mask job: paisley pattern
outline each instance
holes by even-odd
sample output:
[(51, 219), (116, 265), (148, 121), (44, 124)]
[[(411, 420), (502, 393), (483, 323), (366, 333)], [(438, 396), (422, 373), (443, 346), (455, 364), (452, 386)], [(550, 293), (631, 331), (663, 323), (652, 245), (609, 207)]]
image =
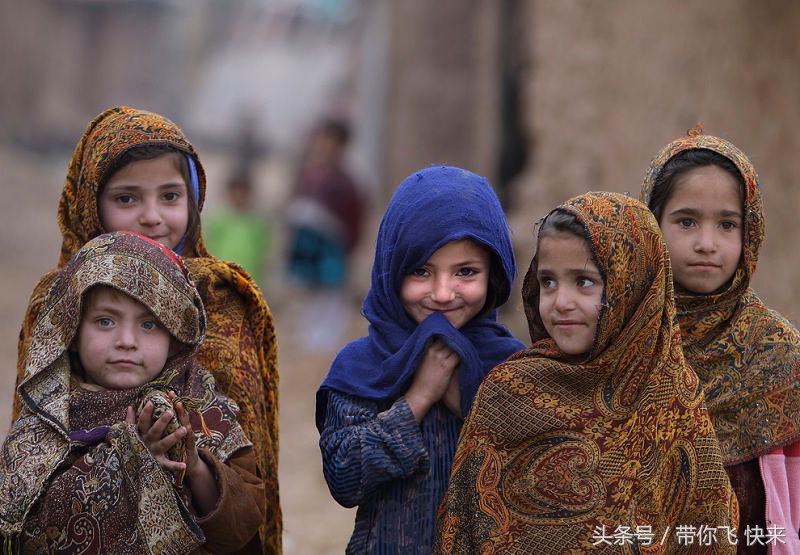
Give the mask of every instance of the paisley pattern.
[[(278, 486), (278, 380), (277, 341), (271, 312), (260, 290), (247, 272), (239, 265), (218, 260), (208, 252), (200, 233), (196, 243), (184, 245), (183, 256), (202, 298), (207, 314), (207, 336), (197, 356), (200, 363), (215, 376), (219, 389), (234, 400), (241, 409), (239, 420), (253, 444), (262, 477), (266, 485), (265, 492), (268, 515), (261, 532), (264, 553), (281, 553), (282, 520)], [(148, 145), (169, 145), (194, 160), (198, 178), (196, 199), (201, 210), (205, 199), (206, 177), (196, 151), (178, 126), (159, 114), (122, 106), (106, 110), (90, 122), (71, 159), (58, 210), (58, 223), (62, 236), (61, 252), (57, 268), (44, 275), (34, 289), (21, 329), (18, 350), (17, 385), (25, 376), (25, 364), (32, 332), (45, 295), (61, 267), (88, 241), (104, 232), (97, 210), (97, 193), (121, 156), (132, 148)], [(20, 414), (20, 398), (14, 397), (14, 415)]]
[(645, 177), (640, 199), (647, 204), (653, 195), (654, 183), (664, 165), (673, 157), (689, 149), (707, 149), (723, 155), (734, 163), (744, 178), (745, 186), (743, 240), (743, 256), (730, 284), (718, 293), (699, 295), (679, 290), (676, 299), (685, 357), (697, 373), (704, 387), (707, 405), (721, 445), (726, 467), (744, 462), (800, 439), (800, 333), (794, 325), (764, 304), (750, 286), (765, 233), (765, 220), (758, 177), (750, 159), (728, 140), (704, 133), (699, 126), (685, 136), (667, 144), (652, 161)]
[[(585, 225), (595, 261), (605, 279), (605, 296), (594, 344), (587, 358), (564, 355), (544, 330), (538, 311), (539, 290), (535, 256), (523, 284), (523, 301), (531, 332), (532, 347), (509, 358), (487, 376), (465, 421), (454, 462), (449, 490), (440, 509), (436, 553), (567, 553), (676, 553), (685, 548), (670, 531), (676, 526), (736, 527), (739, 510), (728, 480), (697, 377), (683, 359), (673, 297), (671, 268), (656, 220), (642, 203), (616, 193), (587, 193), (554, 209), (573, 214)], [(609, 535), (622, 526), (634, 531), (649, 529), (663, 544), (601, 545), (596, 538), (603, 526)], [(733, 553), (736, 549), (721, 535), (713, 545), (697, 546), (693, 553)]]
[[(198, 365), (194, 357), (205, 332), (204, 306), (181, 259), (160, 245), (128, 231), (102, 235), (86, 244), (64, 267), (43, 301), (40, 320), (35, 328), (24, 380), (18, 388), (23, 410), (6, 437), (0, 459), (0, 527), (5, 547), (25, 552), (76, 553), (203, 553), (204, 535), (187, 508), (187, 501), (179, 495), (173, 476), (163, 470), (138, 437), (134, 426), (125, 422), (125, 410), (147, 391), (174, 389), (186, 403), (199, 448), (205, 448), (223, 462), (251, 444), (236, 420), (237, 406), (215, 391), (214, 377)], [(83, 294), (93, 285), (113, 286), (146, 305), (184, 347), (170, 358), (159, 378), (142, 388), (97, 391), (82, 388), (72, 374), (73, 356), (69, 350), (80, 319)]]

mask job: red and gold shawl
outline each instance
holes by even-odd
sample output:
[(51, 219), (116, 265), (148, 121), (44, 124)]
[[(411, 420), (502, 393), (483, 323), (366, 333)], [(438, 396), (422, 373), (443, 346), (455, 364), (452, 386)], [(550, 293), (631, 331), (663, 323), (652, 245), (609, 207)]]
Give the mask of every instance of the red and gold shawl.
[[(277, 344), (271, 312), (260, 290), (247, 272), (237, 264), (220, 261), (208, 252), (201, 235), (197, 241), (183, 248), (183, 258), (191, 273), (205, 305), (208, 321), (207, 336), (198, 354), (198, 361), (213, 374), (221, 391), (233, 399), (240, 407), (239, 421), (253, 443), (266, 491), (267, 518), (261, 533), (265, 553), (281, 553), (282, 519), (278, 488), (278, 381)], [(20, 334), (18, 358), (17, 384), (25, 377), (24, 368), (32, 331), (43, 299), (58, 270), (89, 240), (104, 232), (97, 209), (97, 194), (123, 154), (133, 148), (148, 145), (168, 145), (192, 158), (196, 167), (198, 181), (196, 195), (197, 206), (202, 209), (206, 188), (205, 173), (194, 148), (177, 125), (159, 114), (126, 107), (116, 107), (105, 111), (90, 122), (71, 159), (58, 210), (58, 223), (63, 237), (58, 267), (43, 276), (33, 291)], [(19, 399), (15, 397), (14, 415), (20, 411)]]
[(655, 181), (664, 165), (674, 156), (691, 149), (706, 149), (719, 153), (733, 162), (745, 181), (743, 251), (739, 266), (730, 282), (724, 289), (709, 295), (694, 294), (677, 288), (676, 299), (685, 356), (698, 375), (705, 389), (706, 402), (720, 442), (726, 466), (744, 462), (800, 439), (800, 335), (797, 328), (776, 312), (766, 307), (750, 286), (765, 233), (765, 221), (758, 177), (752, 163), (742, 151), (725, 139), (706, 134), (698, 126), (686, 136), (667, 144), (652, 161), (645, 177), (640, 199), (649, 204)]
[[(223, 463), (251, 444), (236, 420), (237, 407), (215, 391), (214, 379), (194, 359), (207, 327), (202, 302), (182, 261), (169, 250), (132, 232), (103, 234), (85, 244), (57, 276), (42, 305), (42, 315), (34, 329), (24, 380), (18, 389), (24, 407), (6, 437), (0, 458), (0, 526), (5, 548), (26, 552), (137, 553), (200, 553), (206, 538), (175, 486), (173, 475), (164, 471), (138, 437), (134, 425), (125, 421), (126, 410), (147, 388), (175, 390), (191, 409), (198, 448), (204, 448)], [(74, 375), (70, 347), (80, 323), (84, 293), (96, 284), (116, 288), (147, 306), (183, 348), (168, 359), (160, 376), (142, 388), (97, 391), (82, 388)]]
[(539, 289), (535, 256), (523, 284), (523, 299), (533, 345), (494, 368), (482, 384), (462, 430), (447, 494), (440, 509), (436, 553), (488, 554), (687, 553), (675, 527), (698, 531), (701, 526), (716, 527), (716, 541), (703, 544), (694, 536), (691, 553), (735, 553), (725, 532), (737, 525), (738, 508), (728, 480), (697, 376), (684, 361), (675, 314), (669, 259), (656, 220), (644, 205), (620, 194), (600, 192), (581, 195), (554, 209), (574, 214), (585, 225), (595, 261), (605, 280), (604, 299), (592, 352), (579, 357), (564, 354), (544, 330), (538, 312)]

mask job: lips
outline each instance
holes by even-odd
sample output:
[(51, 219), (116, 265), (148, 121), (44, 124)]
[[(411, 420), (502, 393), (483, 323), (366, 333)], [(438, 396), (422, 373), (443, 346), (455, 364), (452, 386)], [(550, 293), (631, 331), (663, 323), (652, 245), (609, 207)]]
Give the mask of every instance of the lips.
[(137, 362), (130, 360), (124, 359), (122, 360), (117, 360), (111, 361), (111, 364), (121, 366), (137, 366), (138, 364)]
[(689, 262), (688, 267), (692, 268), (701, 269), (701, 270), (706, 269), (716, 269), (720, 267), (720, 265), (710, 262), (695, 262), (690, 264)]

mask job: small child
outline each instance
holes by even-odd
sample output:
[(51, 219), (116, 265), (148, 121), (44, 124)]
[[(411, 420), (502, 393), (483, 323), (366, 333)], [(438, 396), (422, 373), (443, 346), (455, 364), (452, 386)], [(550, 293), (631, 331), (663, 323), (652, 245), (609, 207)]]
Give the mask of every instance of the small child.
[(216, 392), (214, 379), (194, 358), (206, 332), (204, 307), (189, 273), (178, 256), (157, 243), (131, 231), (101, 235), (88, 243), (63, 267), (45, 299), (31, 341), (25, 379), (18, 387), (23, 409), (4, 440), (0, 462), (0, 527), (5, 552), (179, 553), (210, 552), (261, 553), (257, 532), (265, 516), (264, 483), (258, 476), (252, 446), (236, 419), (238, 406)]
[(346, 553), (390, 554), (430, 554), (438, 505), (446, 489), (452, 459), (463, 417), (469, 410), (477, 386), (492, 367), (525, 346), (496, 321), (496, 309), (507, 301), (516, 271), (509, 231), (500, 203), (488, 181), (468, 171), (454, 167), (436, 166), (413, 173), (396, 189), (380, 225), (372, 274), (372, 284), (362, 307), (369, 324), (369, 335), (349, 343), (337, 356), (317, 394), (317, 420), (325, 479), (334, 498), (345, 507), (358, 506), (355, 527)]
[(223, 206), (209, 213), (204, 219), (204, 235), (208, 248), (217, 257), (223, 260), (233, 261), (244, 267), (262, 290), (266, 290), (269, 258), (272, 245), (272, 231), (269, 219), (254, 206), (256, 191), (252, 178), (246, 174), (234, 174), (228, 181), (226, 187), (226, 201)]
[[(157, 113), (121, 106), (106, 110), (92, 120), (77, 145), (69, 164), (58, 210), (58, 224), (62, 234), (61, 253), (56, 268), (43, 275), (33, 290), (19, 336), (17, 371), (17, 385), (24, 380), (28, 349), (44, 297), (59, 271), (85, 243), (103, 233), (124, 230), (138, 232), (164, 245), (180, 255), (191, 273), (208, 317), (206, 337), (197, 355), (199, 363), (214, 375), (219, 389), (240, 407), (239, 421), (254, 446), (260, 475), (264, 479), (267, 514), (260, 533), (266, 553), (279, 554), (281, 549), (282, 522), (278, 486), (278, 385), (277, 344), (272, 314), (258, 286), (240, 265), (219, 260), (206, 250), (201, 232), (200, 213), (205, 199), (206, 176), (196, 150), (176, 124)], [(15, 395), (14, 416), (18, 414), (21, 406), (19, 397)]]
[(707, 404), (722, 450), (724, 462), (740, 504), (739, 553), (800, 553), (800, 478), (800, 331), (775, 311), (767, 308), (750, 286), (764, 235), (764, 216), (759, 182), (754, 167), (745, 154), (729, 141), (705, 133), (699, 125), (684, 137), (668, 143), (652, 161), (643, 184), (641, 198), (657, 217), (672, 260), (678, 316), (686, 359), (696, 371), (704, 387)]
[(683, 359), (675, 314), (669, 259), (655, 219), (642, 203), (620, 194), (600, 192), (577, 196), (549, 213), (539, 228), (537, 250), (523, 283), (523, 300), (533, 345), (492, 370), (479, 389), (459, 441), (448, 491), (440, 511), (434, 553), (527, 553), (546, 554), (649, 553), (733, 553), (738, 511), (704, 402), (700, 381)]

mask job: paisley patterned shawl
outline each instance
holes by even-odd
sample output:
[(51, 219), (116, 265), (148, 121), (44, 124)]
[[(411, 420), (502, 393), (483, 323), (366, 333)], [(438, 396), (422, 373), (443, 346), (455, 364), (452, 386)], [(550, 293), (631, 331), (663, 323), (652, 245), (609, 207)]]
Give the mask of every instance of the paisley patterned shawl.
[[(440, 509), (436, 553), (510, 553), (565, 554), (638, 552), (602, 541), (626, 526), (631, 533), (649, 530), (657, 537), (653, 546), (638, 545), (640, 553), (671, 553), (679, 551), (674, 534), (668, 533), (662, 545), (658, 541), (675, 526), (737, 526), (738, 510), (722, 461), (697, 377), (684, 361), (675, 317), (670, 265), (656, 220), (643, 204), (622, 195), (602, 192), (578, 196), (555, 209), (573, 214), (588, 228), (594, 260), (605, 279), (605, 297), (592, 350), (587, 356), (566, 356), (545, 332), (538, 311), (539, 289), (535, 256), (523, 284), (523, 299), (533, 344), (494, 369), (482, 384), (461, 434), (448, 492)], [(723, 534), (716, 545), (696, 548), (693, 553), (735, 552)]]
[(694, 294), (677, 288), (676, 300), (685, 356), (698, 375), (705, 389), (706, 402), (720, 442), (726, 466), (744, 462), (800, 439), (800, 334), (795, 326), (764, 304), (750, 286), (765, 233), (765, 221), (758, 177), (752, 164), (742, 151), (725, 139), (706, 134), (698, 126), (686, 136), (667, 144), (652, 161), (645, 177), (640, 198), (646, 204), (651, 200), (655, 181), (665, 164), (676, 155), (691, 149), (707, 149), (725, 156), (736, 165), (745, 181), (743, 254), (732, 281), (720, 291), (706, 295)]
[[(203, 300), (207, 315), (207, 335), (197, 356), (200, 363), (215, 376), (219, 389), (234, 400), (240, 408), (239, 421), (253, 442), (260, 471), (265, 482), (267, 518), (261, 533), (265, 553), (281, 552), (282, 520), (278, 487), (278, 379), (277, 344), (271, 312), (260, 290), (247, 272), (238, 264), (220, 261), (207, 251), (199, 233), (196, 243), (183, 246), (183, 257)], [(193, 162), (197, 173), (196, 201), (202, 210), (206, 189), (205, 172), (194, 148), (177, 125), (159, 114), (123, 106), (105, 110), (91, 122), (76, 147), (70, 163), (58, 210), (58, 223), (63, 237), (58, 267), (43, 276), (33, 291), (20, 334), (18, 349), (17, 384), (24, 378), (25, 364), (31, 336), (43, 299), (59, 270), (83, 244), (104, 232), (97, 209), (97, 194), (123, 154), (133, 148), (148, 145), (169, 145), (187, 154)], [(19, 397), (15, 397), (14, 416), (20, 411)]]
[(25, 378), (19, 389), (24, 408), (5, 439), (0, 465), (0, 529), (7, 547), (14, 541), (22, 551), (143, 553), (161, 549), (171, 552), (196, 552), (204, 540), (202, 532), (177, 494), (170, 474), (164, 472), (138, 438), (134, 426), (125, 422), (126, 407), (135, 401), (140, 389), (93, 391), (81, 389), (71, 372), (69, 347), (80, 322), (83, 294), (92, 286), (103, 285), (117, 289), (144, 303), (184, 347), (167, 361), (165, 369), (155, 382), (165, 382), (159, 387), (173, 389), (194, 408), (191, 419), (198, 438), (198, 447), (206, 448), (223, 461), (250, 443), (236, 420), (237, 406), (215, 392), (214, 377), (198, 365), (194, 356), (203, 339), (206, 325), (202, 302), (186, 268), (176, 255), (159, 244), (128, 231), (102, 235), (86, 244), (58, 275), (42, 306), (41, 317), (36, 325)]

